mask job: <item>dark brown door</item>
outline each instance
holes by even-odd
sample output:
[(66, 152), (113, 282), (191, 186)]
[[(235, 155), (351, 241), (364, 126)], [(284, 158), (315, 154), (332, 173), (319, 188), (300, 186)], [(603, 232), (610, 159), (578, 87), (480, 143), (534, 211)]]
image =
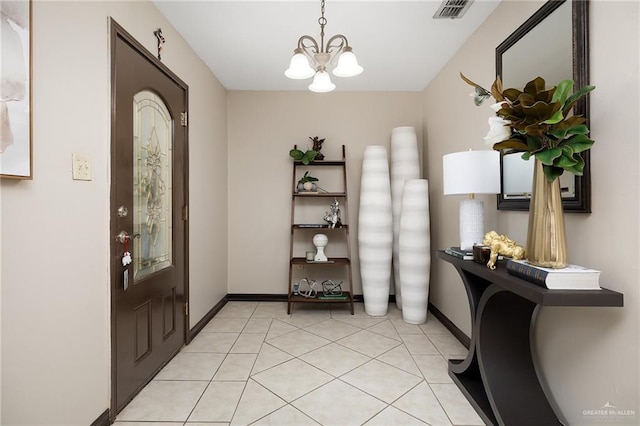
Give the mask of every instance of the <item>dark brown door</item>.
[[(112, 415), (118, 413), (131, 399), (185, 343), (188, 310), (186, 306), (186, 220), (187, 190), (186, 114), (188, 87), (112, 20), (111, 30), (112, 69), (111, 233), (112, 355)], [(123, 265), (124, 252), (130, 252), (130, 263)]]

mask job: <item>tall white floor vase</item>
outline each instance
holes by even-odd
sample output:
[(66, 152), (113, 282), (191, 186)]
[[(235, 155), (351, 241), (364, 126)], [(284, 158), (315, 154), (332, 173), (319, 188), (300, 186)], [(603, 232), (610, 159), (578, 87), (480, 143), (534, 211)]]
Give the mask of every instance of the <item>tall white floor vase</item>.
[(428, 186), (428, 181), (424, 179), (412, 179), (405, 182), (402, 200), (402, 206), (399, 230), (399, 275), (402, 297), (402, 312), (404, 321), (411, 324), (421, 324), (426, 322), (430, 275), (430, 232)]
[(410, 179), (416, 179), (420, 178), (420, 170), (418, 149), (416, 131), (414, 127), (408, 126), (393, 128), (391, 138), (391, 164), (390, 168), (391, 182), (391, 189), (393, 212), (393, 263), (396, 305), (398, 309), (402, 309), (402, 300), (399, 276), (398, 242), (402, 195), (405, 180)]
[(388, 160), (386, 148), (382, 146), (369, 146), (365, 149), (362, 168), (358, 231), (358, 239), (360, 270), (365, 309), (367, 314), (373, 316), (381, 316), (386, 315), (388, 308), (388, 301), (390, 290), (393, 234), (392, 229), (392, 211)]

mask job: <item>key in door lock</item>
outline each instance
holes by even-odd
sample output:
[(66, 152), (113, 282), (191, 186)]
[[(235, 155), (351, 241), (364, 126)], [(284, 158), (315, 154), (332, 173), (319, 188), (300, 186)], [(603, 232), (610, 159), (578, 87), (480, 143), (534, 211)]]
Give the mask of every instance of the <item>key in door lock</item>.
[(116, 241), (120, 242), (121, 244), (125, 244), (125, 242), (132, 240), (130, 239), (140, 238), (140, 234), (135, 234), (131, 235), (126, 232), (127, 231), (121, 230), (115, 237)]

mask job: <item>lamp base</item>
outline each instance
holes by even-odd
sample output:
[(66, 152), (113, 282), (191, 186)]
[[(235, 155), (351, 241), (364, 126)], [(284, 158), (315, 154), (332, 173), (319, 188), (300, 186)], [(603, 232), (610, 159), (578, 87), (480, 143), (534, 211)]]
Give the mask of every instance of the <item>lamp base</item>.
[(481, 244), (484, 236), (484, 232), (483, 201), (475, 199), (467, 199), (460, 202), (460, 246), (462, 250), (472, 250), (474, 244)]

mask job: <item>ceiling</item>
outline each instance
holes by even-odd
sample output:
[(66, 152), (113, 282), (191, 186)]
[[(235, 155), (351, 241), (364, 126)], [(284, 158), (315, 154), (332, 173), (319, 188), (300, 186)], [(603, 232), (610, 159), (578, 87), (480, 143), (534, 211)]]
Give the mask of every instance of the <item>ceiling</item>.
[[(474, 0), (461, 19), (432, 19), (440, 4), (440, 0), (386, 1), (365, 1), (327, 0), (325, 10), (325, 40), (338, 33), (346, 36), (364, 70), (360, 76), (349, 78), (331, 77), (339, 91), (421, 91), (499, 4), (500, 0)], [(227, 90), (305, 90), (312, 80), (289, 80), (284, 74), (299, 37), (306, 34), (319, 41), (320, 0), (271, 1), (217, 0), (153, 0), (157, 7), (208, 66)], [(163, 49), (171, 50), (171, 40), (167, 39)]]

